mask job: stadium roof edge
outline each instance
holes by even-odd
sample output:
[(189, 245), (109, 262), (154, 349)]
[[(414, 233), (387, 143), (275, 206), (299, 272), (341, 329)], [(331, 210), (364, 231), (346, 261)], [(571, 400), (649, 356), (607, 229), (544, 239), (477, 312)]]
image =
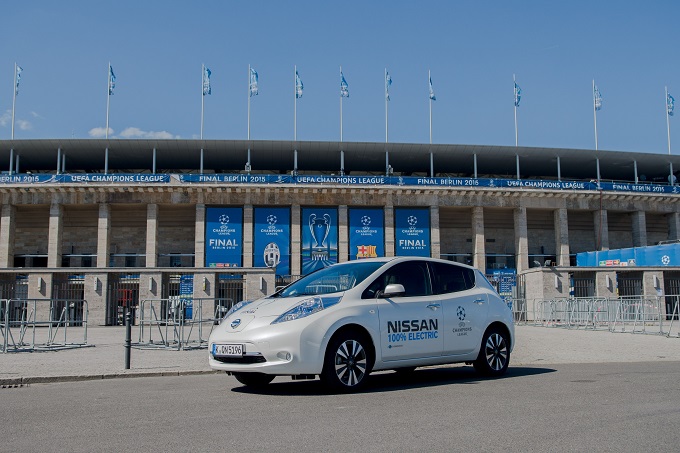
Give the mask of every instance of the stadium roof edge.
[(340, 170), (340, 151), (344, 151), (344, 168), (346, 172), (384, 172), (386, 164), (385, 152), (388, 151), (389, 163), (397, 174), (429, 173), (431, 152), (436, 174), (453, 174), (472, 175), (476, 164), (478, 175), (516, 175), (518, 156), (521, 176), (527, 178), (540, 177), (560, 177), (564, 179), (596, 179), (598, 159), (601, 178), (607, 180), (634, 181), (636, 172), (640, 180), (667, 180), (672, 168), (675, 173), (680, 169), (680, 156), (664, 154), (580, 149), (488, 145), (361, 142), (267, 140), (111, 139), (88, 139), (56, 138), (48, 139), (0, 140), (0, 165), (9, 169), (10, 155), (19, 156), (21, 171), (49, 172), (56, 170), (58, 149), (66, 161), (66, 171), (102, 171), (105, 166), (105, 149), (109, 152), (108, 171), (133, 170), (146, 171), (153, 166), (153, 149), (156, 149), (156, 168), (166, 172), (199, 169), (202, 149), (204, 170), (219, 172), (243, 171), (250, 148), (252, 171), (288, 172), (293, 170), (296, 150), (299, 171), (331, 172)]

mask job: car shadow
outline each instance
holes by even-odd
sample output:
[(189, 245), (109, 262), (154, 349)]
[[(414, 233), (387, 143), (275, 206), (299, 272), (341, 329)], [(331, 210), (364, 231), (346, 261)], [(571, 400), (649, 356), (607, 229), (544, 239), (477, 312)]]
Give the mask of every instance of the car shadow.
[[(505, 380), (557, 372), (553, 368), (530, 367), (510, 367), (505, 375), (497, 378), (490, 378), (481, 376), (470, 366), (420, 368), (410, 373), (398, 373), (390, 371), (379, 372), (369, 375), (365, 388), (356, 393), (380, 393), (398, 391), (408, 389), (423, 388), (447, 385), (462, 384), (470, 385), (492, 380)], [(243, 386), (234, 387), (232, 391), (238, 393), (280, 396), (308, 396), (330, 395), (335, 393), (330, 391), (318, 380), (284, 381), (288, 377), (281, 377), (265, 387), (255, 388)]]

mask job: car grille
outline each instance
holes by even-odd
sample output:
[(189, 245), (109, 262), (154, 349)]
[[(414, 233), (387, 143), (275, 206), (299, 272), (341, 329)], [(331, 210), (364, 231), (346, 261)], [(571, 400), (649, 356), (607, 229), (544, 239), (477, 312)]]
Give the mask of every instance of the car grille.
[(262, 363), (266, 362), (265, 357), (258, 353), (254, 354), (247, 354), (241, 357), (213, 357), (213, 359), (222, 363), (233, 364), (247, 364)]

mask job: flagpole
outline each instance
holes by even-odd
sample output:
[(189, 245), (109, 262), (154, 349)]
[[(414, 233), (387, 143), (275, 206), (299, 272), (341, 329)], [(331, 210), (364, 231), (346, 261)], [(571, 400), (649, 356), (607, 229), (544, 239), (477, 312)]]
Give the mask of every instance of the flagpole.
[(13, 90), (12, 116), (11, 135), (11, 139), (14, 140), (14, 136), (15, 116), (15, 108), (16, 96), (17, 88), (16, 84), (17, 72), (17, 65), (15, 61), (14, 67)]
[(202, 64), (201, 75), (201, 116), (200, 135), (200, 139), (203, 140), (204, 115), (204, 97), (205, 99), (204, 90), (204, 86), (203, 88), (205, 73), (205, 66), (206, 65)]
[(518, 147), (518, 133), (517, 112), (517, 90), (516, 79), (515, 74), (513, 74), (514, 94), (515, 97), (514, 102), (514, 111), (515, 133), (515, 146)]
[[(434, 178), (433, 157), (431, 149), (432, 141), (432, 96), (431, 94), (428, 96), (429, 100), (429, 130), (430, 148), (429, 152), (430, 156), (430, 176)], [(428, 68), (428, 81), (429, 87), (431, 90), (431, 72)]]
[[(340, 100), (340, 141), (342, 144), (343, 138), (343, 96), (341, 91)], [(340, 65), (340, 72), (342, 78), (342, 68)]]
[(111, 66), (110, 61), (108, 65), (107, 80), (107, 95), (106, 118), (106, 122), (105, 137), (108, 141), (109, 122), (109, 118), (110, 96), (110, 82)]
[(597, 112), (596, 103), (595, 82), (593, 78), (593, 103), (594, 121), (595, 143), (595, 148), (596, 152), (598, 149), (598, 144), (597, 125), (597, 117), (596, 110)]
[(250, 138), (250, 114), (251, 106), (250, 108), (251, 96), (251, 67), (249, 63), (248, 70), (248, 78), (247, 91), (248, 97), (247, 120), (247, 139), (248, 143), (247, 156), (246, 170), (250, 173), (251, 163), (251, 158), (250, 145), (251, 147)]
[(385, 67), (385, 127), (386, 139), (385, 141), (386, 145), (385, 149), (386, 167), (386, 176), (390, 177), (389, 176), (389, 156), (387, 147), (388, 141), (388, 92), (387, 71)]
[(671, 149), (670, 130), (669, 113), (668, 102), (669, 98), (668, 97), (668, 90), (666, 85), (665, 90), (665, 99), (667, 126), (668, 148), (668, 152), (669, 156), (671, 153)]
[(296, 78), (297, 72), (296, 65), (294, 65), (294, 142), (298, 141), (297, 140), (297, 120), (296, 122), (297, 114), (297, 93)]

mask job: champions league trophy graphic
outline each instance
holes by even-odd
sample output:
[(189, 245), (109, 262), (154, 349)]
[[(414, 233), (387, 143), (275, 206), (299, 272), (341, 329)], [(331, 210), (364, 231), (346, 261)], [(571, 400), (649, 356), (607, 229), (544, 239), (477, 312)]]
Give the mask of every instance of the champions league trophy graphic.
[(325, 261), (329, 259), (329, 248), (326, 242), (326, 240), (329, 234), (331, 225), (331, 218), (329, 214), (325, 214), (318, 219), (316, 214), (312, 213), (309, 218), (309, 226), (311, 234), (315, 244), (311, 244), (311, 257), (312, 261)]

